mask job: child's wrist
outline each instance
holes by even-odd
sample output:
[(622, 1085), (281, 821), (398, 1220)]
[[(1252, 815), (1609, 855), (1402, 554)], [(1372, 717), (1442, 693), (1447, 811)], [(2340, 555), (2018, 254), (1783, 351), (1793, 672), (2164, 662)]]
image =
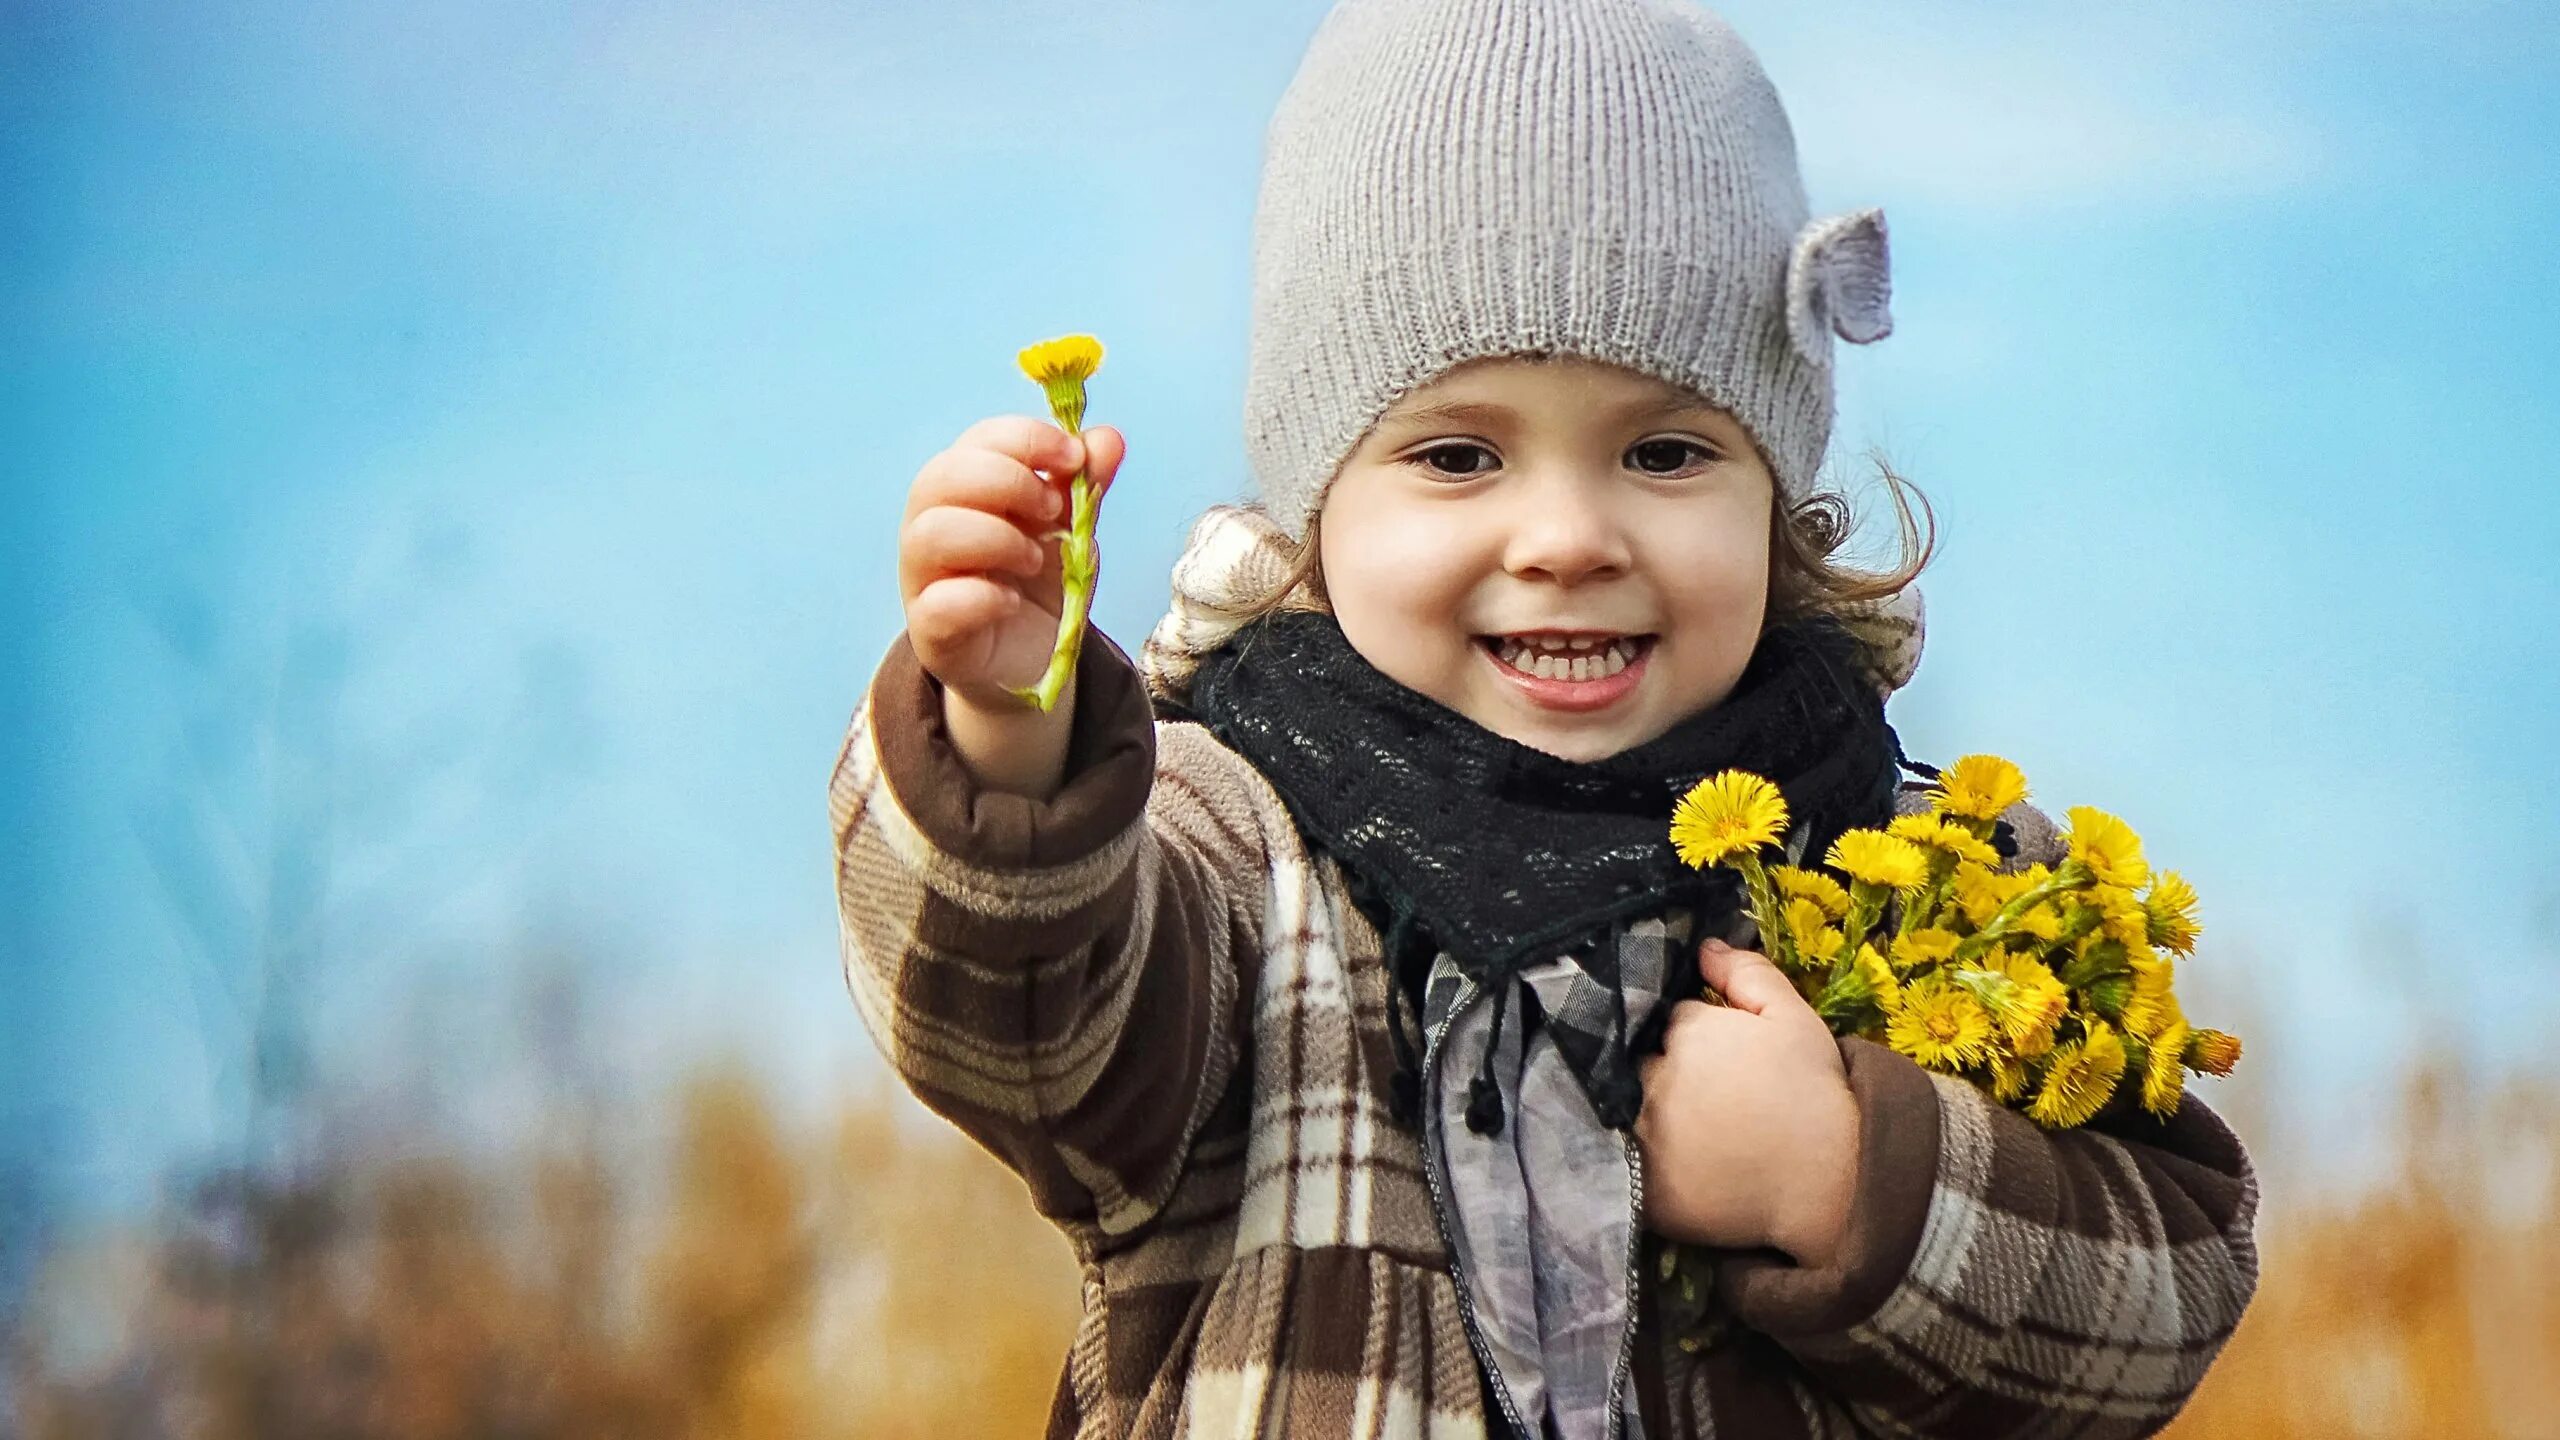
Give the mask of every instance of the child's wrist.
[(1858, 1176), (1861, 1120), (1854, 1095), (1844, 1085), (1835, 1096), (1827, 1096), (1822, 1117), (1805, 1131), (1807, 1143), (1795, 1173), (1802, 1181), (1780, 1210), (1770, 1243), (1807, 1268), (1822, 1268), (1835, 1263), (1844, 1240)]
[(1053, 797), (1063, 784), (1066, 756), (1071, 736), (1077, 692), (1076, 677), (1070, 673), (1055, 705), (1048, 712), (1009, 696), (983, 702), (946, 686), (943, 692), (943, 721), (955, 750), (975, 778), (987, 788), (1045, 801)]

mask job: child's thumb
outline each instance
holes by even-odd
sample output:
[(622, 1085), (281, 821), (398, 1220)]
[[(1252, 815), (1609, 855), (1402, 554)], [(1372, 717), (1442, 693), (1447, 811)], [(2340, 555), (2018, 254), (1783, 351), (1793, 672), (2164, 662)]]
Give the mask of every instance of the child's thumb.
[(1085, 450), (1087, 476), (1098, 490), (1107, 490), (1125, 454), (1126, 446), (1125, 437), (1114, 427), (1105, 425), (1086, 428), (1081, 435)]

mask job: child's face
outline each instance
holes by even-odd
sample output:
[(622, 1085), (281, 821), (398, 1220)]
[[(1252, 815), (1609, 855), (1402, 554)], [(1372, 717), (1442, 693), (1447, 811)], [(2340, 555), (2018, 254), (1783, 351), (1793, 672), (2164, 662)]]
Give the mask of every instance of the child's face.
[[(1755, 650), (1766, 608), (1773, 480), (1741, 424), (1695, 395), (1625, 368), (1578, 359), (1507, 356), (1468, 364), (1401, 398), (1362, 441), (1327, 491), (1321, 514), (1320, 563), (1331, 605), (1350, 643), (1381, 672), (1506, 737), (1568, 760), (1593, 761), (1646, 742), (1728, 695)], [(1558, 677), (1541, 679), (1504, 662), (1499, 638), (1578, 630), (1597, 643), (1548, 663)], [(1598, 676), (1612, 665), (1610, 638), (1636, 637), (1633, 662), (1611, 677), (1574, 680), (1566, 665)]]

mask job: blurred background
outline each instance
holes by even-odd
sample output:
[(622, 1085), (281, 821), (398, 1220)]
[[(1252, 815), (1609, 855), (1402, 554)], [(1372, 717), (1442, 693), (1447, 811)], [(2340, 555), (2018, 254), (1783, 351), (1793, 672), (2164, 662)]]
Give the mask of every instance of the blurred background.
[[(37, 1437), (1030, 1434), (1047, 1403), (1076, 1301), (1072, 1266), (1012, 1180), (883, 1078), (841, 981), (822, 790), (846, 723), (899, 624), (893, 534), (915, 468), (979, 416), (1040, 411), (1013, 351), (1079, 329), (1109, 346), (1091, 405), (1132, 447), (1106, 516), (1098, 626), (1132, 649), (1157, 617), (1189, 518), (1246, 490), (1239, 415), (1260, 130), (1324, 4), (731, 2), (357, 5), (23, 0), (0, 6), (0, 477), (0, 1430)], [(2191, 1017), (2245, 1035), (2240, 1073), (2193, 1089), (2237, 1124), (2264, 1169), (2264, 1288), (2179, 1434), (2560, 1436), (2560, 840), (2560, 486), (2560, 329), (2560, 15), (2535, 3), (1733, 4), (1789, 106), (1816, 215), (1880, 204), (1893, 231), (1895, 335), (1843, 353), (1833, 468), (1875, 521), (1891, 519), (1862, 454), (1877, 448), (1938, 507), (1926, 659), (1892, 713), (1914, 756), (1993, 750), (2020, 761), (2047, 807), (2106, 805), (2200, 889), (2206, 940), (2181, 982)]]

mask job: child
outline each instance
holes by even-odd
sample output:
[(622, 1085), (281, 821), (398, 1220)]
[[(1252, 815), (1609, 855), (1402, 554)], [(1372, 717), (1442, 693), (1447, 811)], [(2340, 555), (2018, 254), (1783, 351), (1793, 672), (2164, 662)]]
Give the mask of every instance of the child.
[[(1811, 488), (1832, 424), (1831, 344), (1888, 332), (1885, 228), (1874, 210), (1810, 223), (1786, 116), (1752, 55), (1722, 22), (1680, 0), (1344, 0), (1325, 21), (1270, 127), (1259, 210), (1247, 435), (1260, 497), (1198, 524), (1141, 665), (1096, 631), (1054, 712), (1009, 699), (1045, 662), (1060, 606), (1051, 479), (1119, 468), (1124, 438), (1011, 416), (980, 422), (919, 472), (900, 541), (906, 621), (854, 719), (831, 784), (847, 976), (868, 1028), (913, 1090), (1015, 1168), (1080, 1257), (1085, 1303), (1052, 1414), (1052, 1435), (2137, 1436), (2158, 1430), (2197, 1383), (2254, 1291), (2256, 1178), (2236, 1137), (2192, 1094), (2166, 1123), (2118, 1103), (2082, 1129), (2051, 1132), (1882, 1046), (1832, 1035), (1753, 944), (1729, 878), (1680, 866), (1666, 838), (1671, 803), (1701, 776), (1739, 765), (1778, 781), (1796, 818), (1790, 854), (1818, 858), (1840, 831), (1927, 806), (1883, 712), (1919, 657), (1918, 559), (1880, 577), (1831, 566), (1844, 511)], [(1672, 1314), (1658, 1263), (1669, 1240), (1713, 1248), (1712, 1325)], [(2052, 823), (2021, 802), (1999, 836), (2011, 868), (2059, 858)]]

